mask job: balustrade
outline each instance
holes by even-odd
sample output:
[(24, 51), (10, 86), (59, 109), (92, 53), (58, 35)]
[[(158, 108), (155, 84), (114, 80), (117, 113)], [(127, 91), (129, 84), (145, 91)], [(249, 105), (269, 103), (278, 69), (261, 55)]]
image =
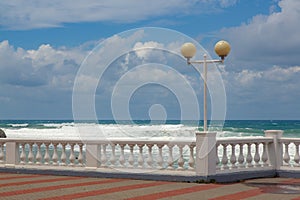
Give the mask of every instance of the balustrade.
[[(216, 164), (217, 162), (216, 170), (226, 170), (250, 168), (261, 168), (270, 166), (269, 161), (267, 154), (267, 150), (268, 144), (272, 141), (267, 138), (256, 138), (254, 143), (254, 138), (244, 139), (234, 138), (226, 139), (222, 139), (218, 140), (216, 145), (217, 149), (217, 153)], [(221, 167), (219, 166), (221, 163)]]
[[(19, 140), (0, 139), (0, 164), (9, 166), (14, 165), (40, 166), (65, 167), (88, 167), (87, 163), (93, 164), (93, 167), (100, 168), (148, 169), (157, 169), (187, 171), (185, 170), (195, 171), (199, 174), (197, 170), (199, 160), (196, 156), (196, 149), (197, 145), (207, 145), (206, 150), (208, 154), (202, 152), (200, 160), (203, 163), (207, 158), (207, 166), (201, 165), (210, 170), (210, 174), (220, 173), (234, 171), (273, 169), (280, 169), (280, 167), (300, 167), (300, 138), (287, 138), (277, 137), (275, 131), (270, 131), (265, 137), (225, 138), (219, 138), (216, 140), (215, 136), (207, 134), (200, 137), (201, 141), (199, 144), (191, 140), (184, 141), (141, 140), (119, 139), (92, 141), (78, 141), (66, 140), (62, 141), (54, 140)], [(16, 150), (16, 157), (7, 161), (7, 157), (13, 154), (5, 151), (8, 143), (9, 151)], [(88, 144), (93, 149), (86, 158)]]
[(124, 168), (130, 168), (151, 169), (163, 169), (165, 168), (171, 170), (193, 170), (195, 163), (194, 154), (195, 142), (185, 142), (171, 143), (159, 141), (158, 142), (152, 141), (153, 142), (145, 141), (111, 141), (105, 144), (99, 144), (100, 150), (101, 160), (99, 167)]
[(296, 167), (300, 167), (299, 163), (300, 159), (299, 152), (300, 138), (281, 138), (281, 140), (280, 140), (282, 144), (283, 150), (282, 154), (283, 158), (283, 166), (287, 166), (295, 168)]

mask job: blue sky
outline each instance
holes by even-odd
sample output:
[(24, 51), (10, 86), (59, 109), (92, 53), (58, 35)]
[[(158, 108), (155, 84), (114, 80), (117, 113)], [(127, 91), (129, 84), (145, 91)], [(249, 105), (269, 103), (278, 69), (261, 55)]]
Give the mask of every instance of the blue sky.
[[(86, 57), (101, 41), (105, 41), (117, 34), (132, 29), (144, 27), (158, 27), (170, 29), (180, 32), (192, 38), (198, 42), (214, 57), (213, 46), (219, 39), (225, 39), (231, 43), (232, 51), (224, 66), (219, 67), (226, 93), (226, 119), (300, 119), (300, 78), (300, 36), (300, 0), (208, 0), (197, 0), (189, 1), (181, 0), (159, 1), (130, 0), (126, 1), (101, 1), (97, 0), (63, 1), (56, 0), (50, 1), (33, 0), (27, 1), (0, 1), (0, 119), (72, 119), (72, 96), (74, 83), (77, 73)], [(131, 97), (130, 102), (131, 117), (145, 119), (149, 117), (157, 117), (178, 118), (180, 114), (180, 102), (177, 96), (164, 87), (153, 84), (139, 88)], [(111, 97), (113, 90), (106, 90), (114, 85), (122, 77), (113, 70), (108, 70), (105, 77), (100, 83), (97, 90), (95, 99), (96, 103), (95, 107), (98, 118), (113, 118), (111, 111)], [(201, 113), (202, 96), (201, 83), (197, 83), (197, 73), (187, 70), (181, 71), (175, 67), (175, 63), (167, 62), (189, 80), (198, 97)], [(123, 66), (122, 60), (131, 59), (145, 59), (145, 55), (138, 54), (134, 56), (122, 57), (111, 66), (117, 68)], [(167, 45), (152, 38), (151, 42), (141, 44), (142, 46), (161, 47)], [(125, 69), (134, 69), (135, 60), (131, 60)], [(155, 70), (137, 75), (154, 75)], [(118, 48), (122, 48), (121, 43), (111, 43)], [(85, 84), (93, 83), (93, 79), (86, 79)], [(172, 84), (172, 72), (167, 82)], [(147, 55), (147, 59), (155, 57)], [(135, 46), (140, 42), (135, 40)], [(129, 33), (135, 35), (134, 30)], [(159, 54), (155, 59), (161, 58)], [(171, 41), (175, 43), (180, 41)]]

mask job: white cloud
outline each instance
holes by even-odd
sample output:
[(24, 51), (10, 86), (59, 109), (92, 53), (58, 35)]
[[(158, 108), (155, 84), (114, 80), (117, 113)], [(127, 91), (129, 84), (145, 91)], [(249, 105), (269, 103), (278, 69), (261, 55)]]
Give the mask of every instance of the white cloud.
[(125, 1), (113, 0), (108, 1), (92, 0), (79, 0), (75, 1), (67, 0), (62, 1), (58, 0), (47, 1), (45, 0), (30, 0), (26, 1), (18, 0), (12, 1), (0, 1), (0, 25), (1, 25), (10, 29), (27, 29), (47, 27), (55, 27), (60, 26), (64, 23), (89, 22), (98, 21), (132, 22), (139, 21), (163, 15), (174, 15), (191, 13), (195, 10), (205, 12), (200, 8), (209, 7), (212, 9), (203, 9), (206, 10), (213, 10), (215, 7), (220, 8), (231, 6), (237, 2), (237, 0), (214, 0), (210, 1), (204, 0), (195, 0), (191, 1), (181, 0), (170, 0), (166, 1), (154, 0), (149, 1), (143, 0), (129, 0)]
[(15, 49), (8, 41), (2, 41), (0, 44), (0, 57), (1, 61), (0, 66), (0, 79), (2, 83), (17, 86), (33, 87), (38, 86), (44, 86), (53, 84), (60, 87), (67, 86), (71, 89), (76, 72), (86, 53), (78, 49), (55, 49), (48, 44), (42, 45), (36, 50), (27, 50), (20, 48)]
[(253, 17), (251, 21), (238, 27), (226, 28), (221, 33), (231, 42), (236, 60), (245, 60), (253, 62), (260, 62), (272, 64), (287, 65), (295, 65), (299, 64), (300, 44), (300, 28), (299, 24), (300, 14), (300, 0), (281, 0), (278, 4), (281, 10), (278, 12), (272, 12), (269, 16), (259, 15)]
[(252, 85), (253, 83), (262, 78), (263, 72), (257, 72), (246, 70), (242, 70), (242, 71), (236, 74), (235, 79), (238, 83), (244, 86), (248, 86), (248, 88), (250, 84)]
[(150, 42), (141, 43), (143, 42), (138, 42), (135, 44), (133, 49), (138, 57), (141, 59), (146, 59), (149, 55), (151, 52), (150, 53), (149, 49), (161, 49), (165, 46), (163, 44), (153, 41), (148, 41)]

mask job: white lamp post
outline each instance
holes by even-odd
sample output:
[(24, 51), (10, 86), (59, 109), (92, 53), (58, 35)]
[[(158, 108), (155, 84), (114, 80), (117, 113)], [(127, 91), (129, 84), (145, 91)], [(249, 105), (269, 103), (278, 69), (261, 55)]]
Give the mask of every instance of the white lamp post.
[(223, 63), (225, 58), (229, 53), (231, 49), (230, 44), (227, 42), (223, 40), (220, 41), (215, 44), (215, 51), (218, 56), (221, 57), (221, 60), (207, 60), (207, 56), (208, 55), (204, 54), (204, 59), (202, 60), (193, 61), (189, 60), (196, 54), (196, 48), (194, 44), (190, 43), (186, 43), (182, 45), (181, 50), (181, 54), (187, 59), (187, 63), (190, 64), (204, 64), (204, 108), (203, 112), (204, 116), (204, 132), (207, 132), (207, 99), (207, 64), (210, 63)]

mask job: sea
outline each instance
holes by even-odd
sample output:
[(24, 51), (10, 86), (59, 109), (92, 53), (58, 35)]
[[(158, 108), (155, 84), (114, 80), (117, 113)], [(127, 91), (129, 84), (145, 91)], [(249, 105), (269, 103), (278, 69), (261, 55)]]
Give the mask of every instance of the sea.
[[(0, 128), (5, 131), (7, 138), (54, 139), (78, 139), (91, 136), (95, 138), (103, 139), (112, 138), (120, 138), (124, 137), (149, 139), (154, 138), (165, 139), (184, 138), (188, 139), (195, 138), (195, 132), (203, 130), (203, 122), (173, 120), (161, 121), (138, 120), (130, 121), (117, 121), (112, 120), (86, 121), (60, 120), (0, 120)], [(300, 120), (228, 120), (221, 124), (223, 125), (214, 129), (214, 123), (211, 123), (211, 130), (217, 130), (217, 137), (243, 137), (247, 136), (260, 137), (264, 136), (264, 130), (284, 130), (284, 137), (300, 137)]]

